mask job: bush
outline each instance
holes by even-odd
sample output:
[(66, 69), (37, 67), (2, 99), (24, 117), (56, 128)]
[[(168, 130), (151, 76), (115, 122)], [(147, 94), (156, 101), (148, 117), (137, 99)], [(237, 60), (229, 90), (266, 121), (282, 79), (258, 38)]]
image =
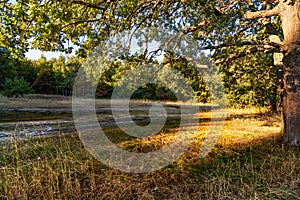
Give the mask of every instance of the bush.
[(3, 85), (3, 89), (1, 92), (4, 96), (11, 97), (15, 97), (22, 96), (23, 98), (23, 94), (27, 94), (34, 93), (34, 91), (26, 80), (22, 77), (18, 78), (18, 77), (13, 78), (15, 79), (6, 79)]

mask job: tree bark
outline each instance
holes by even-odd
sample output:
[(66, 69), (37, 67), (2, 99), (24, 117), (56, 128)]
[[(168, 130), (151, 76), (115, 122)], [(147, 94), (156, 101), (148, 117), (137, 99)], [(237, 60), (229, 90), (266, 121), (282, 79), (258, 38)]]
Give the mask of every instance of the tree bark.
[(284, 136), (284, 140), (287, 145), (294, 146), (300, 146), (300, 52), (291, 52), (284, 56), (284, 87), (283, 103), (282, 116), (282, 131)]
[(284, 42), (283, 47), (284, 59), (283, 57), (284, 73), (283, 81), (284, 87), (283, 103), (282, 116), (282, 132), (284, 136), (284, 140), (287, 145), (292, 146), (300, 146), (300, 0), (295, 0), (293, 3), (286, 5), (284, 10), (281, 11), (280, 15), (282, 22), (282, 26), (284, 34)]

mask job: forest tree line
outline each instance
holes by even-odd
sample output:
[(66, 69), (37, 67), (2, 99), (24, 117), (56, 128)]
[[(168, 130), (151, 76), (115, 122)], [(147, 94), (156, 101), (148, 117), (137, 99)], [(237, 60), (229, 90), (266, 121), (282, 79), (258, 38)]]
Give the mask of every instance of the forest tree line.
[[(66, 57), (61, 56), (47, 60), (43, 54), (38, 60), (32, 60), (25, 58), (15, 58), (5, 49), (1, 47), (0, 56), (0, 72), (0, 90), (2, 95), (9, 97), (13, 97), (22, 96), (27, 93), (63, 95), (68, 96), (72, 95), (72, 88), (78, 71), (85, 59), (80, 55)], [(271, 55), (260, 53), (246, 59), (237, 59), (233, 62), (220, 64), (216, 66), (222, 78), (226, 93), (227, 102), (228, 106), (245, 106), (249, 105), (264, 106), (271, 106), (274, 110), (278, 106), (280, 93), (279, 90), (280, 84), (281, 68), (272, 66), (273, 61)], [(96, 98), (110, 98), (114, 87), (123, 74), (136, 65), (141, 63), (138, 55), (129, 57), (123, 58), (123, 62), (115, 62), (111, 66), (100, 80), (95, 94)], [(193, 66), (189, 66), (187, 62), (178, 60), (173, 62), (172, 67), (188, 79), (189, 83), (195, 91), (195, 100), (204, 103), (210, 102), (210, 92), (201, 74)], [(140, 99), (161, 100), (176, 100), (176, 96), (172, 92), (160, 85), (148, 84), (141, 87), (134, 93), (132, 98)], [(203, 54), (202, 59), (205, 64), (209, 61), (209, 55)], [(161, 64), (169, 64), (165, 60)]]

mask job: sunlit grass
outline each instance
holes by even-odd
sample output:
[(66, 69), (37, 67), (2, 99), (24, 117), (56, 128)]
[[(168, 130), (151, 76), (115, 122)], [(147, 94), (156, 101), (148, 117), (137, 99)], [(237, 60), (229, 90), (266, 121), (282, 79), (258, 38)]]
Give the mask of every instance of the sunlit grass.
[[(14, 140), (3, 142), (0, 147), (0, 199), (150, 199), (295, 199), (300, 198), (300, 152), (296, 149), (286, 147), (282, 145), (280, 130), (280, 118), (278, 114), (269, 114), (266, 109), (248, 108), (243, 110), (239, 109), (228, 109), (222, 133), (213, 150), (204, 158), (199, 159), (199, 150), (204, 140), (204, 135), (209, 128), (211, 112), (201, 112), (197, 136), (188, 150), (174, 163), (160, 170), (151, 173), (137, 174), (124, 173), (105, 166), (91, 156), (85, 149), (77, 133), (18, 140)], [(148, 139), (139, 139), (128, 136), (116, 127), (106, 128), (105, 132), (110, 139), (121, 148), (134, 152), (148, 152), (157, 150), (171, 141), (178, 129), (179, 118), (171, 118), (160, 133)]]

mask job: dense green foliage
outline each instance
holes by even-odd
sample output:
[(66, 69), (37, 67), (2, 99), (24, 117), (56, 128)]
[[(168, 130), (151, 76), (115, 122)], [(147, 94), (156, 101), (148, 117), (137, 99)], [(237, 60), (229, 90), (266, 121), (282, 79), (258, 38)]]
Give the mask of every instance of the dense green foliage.
[(237, 59), (229, 64), (224, 64), (220, 66), (220, 72), (223, 78), (227, 96), (228, 105), (233, 106), (260, 105), (258, 106), (271, 106), (275, 110), (278, 105), (280, 98), (278, 90), (280, 86), (280, 82), (279, 81), (281, 77), (280, 71), (280, 67), (276, 67), (272, 65), (272, 56), (265, 54), (261, 53), (257, 53), (256, 55), (242, 59)]
[(14, 97), (23, 96), (23, 94), (29, 94), (34, 92), (32, 88), (30, 86), (28, 82), (27, 83), (23, 77), (20, 78), (16, 77), (13, 79), (6, 79), (3, 85), (3, 91), (1, 91), (2, 94), (8, 97)]
[(3, 95), (10, 97), (14, 96), (18, 96), (29, 93), (52, 94), (71, 95), (72, 86), (78, 70), (80, 66), (79, 59), (75, 57), (71, 57), (66, 61), (64, 57), (61, 56), (57, 59), (52, 59), (47, 61), (43, 54), (40, 59), (34, 61), (23, 58), (14, 58), (10, 55), (8, 51), (3, 48), (3, 51), (0, 52), (0, 70), (1, 74), (0, 91)]
[(31, 85), (35, 79), (36, 69), (33, 67), (31, 62), (25, 59), (17, 59), (13, 58), (10, 54), (5, 48), (1, 48), (0, 53), (0, 93), (9, 97), (22, 95), (28, 93), (32, 93), (33, 91)]

